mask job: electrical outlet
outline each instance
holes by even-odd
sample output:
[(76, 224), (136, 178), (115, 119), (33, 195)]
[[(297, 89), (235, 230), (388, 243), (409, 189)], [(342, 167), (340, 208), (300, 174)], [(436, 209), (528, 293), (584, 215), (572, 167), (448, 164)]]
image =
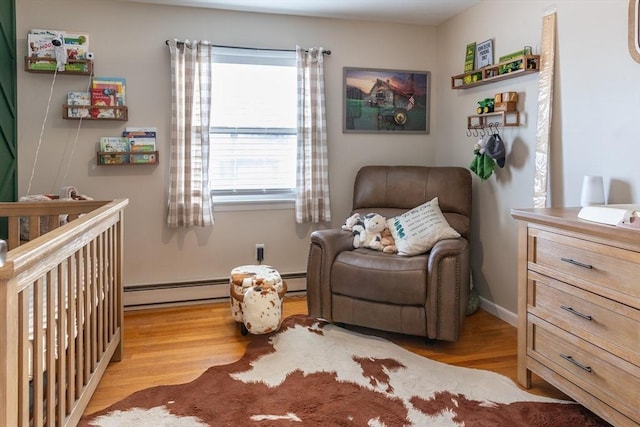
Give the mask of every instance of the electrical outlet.
[(260, 264), (264, 259), (264, 257), (265, 245), (261, 243), (255, 245), (256, 251), (256, 259)]

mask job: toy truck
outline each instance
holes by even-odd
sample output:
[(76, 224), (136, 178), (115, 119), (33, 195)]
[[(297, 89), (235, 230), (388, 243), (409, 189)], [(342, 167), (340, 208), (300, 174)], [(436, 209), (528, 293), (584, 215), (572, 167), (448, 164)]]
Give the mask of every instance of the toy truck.
[(486, 113), (490, 113), (494, 111), (494, 98), (486, 98), (486, 99), (479, 101), (478, 102), (477, 113), (480, 114)]

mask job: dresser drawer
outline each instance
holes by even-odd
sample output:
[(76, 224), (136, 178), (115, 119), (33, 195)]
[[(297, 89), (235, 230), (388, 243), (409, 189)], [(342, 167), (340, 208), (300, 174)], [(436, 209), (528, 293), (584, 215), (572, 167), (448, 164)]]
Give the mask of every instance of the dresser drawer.
[(590, 241), (555, 233), (532, 229), (533, 246), (529, 252), (529, 268), (555, 278), (587, 289), (611, 298), (615, 297), (622, 302), (629, 301), (637, 302), (640, 297), (640, 253), (596, 243)]
[(600, 348), (580, 339), (529, 314), (529, 320), (532, 325), (532, 334), (528, 337), (527, 354), (598, 399), (614, 408), (640, 424), (640, 416), (637, 404), (640, 400), (640, 367), (618, 358)]
[(635, 309), (534, 272), (529, 272), (528, 307), (529, 312), (566, 331), (617, 355), (622, 358), (640, 366), (640, 355), (638, 349), (640, 342), (640, 310)]

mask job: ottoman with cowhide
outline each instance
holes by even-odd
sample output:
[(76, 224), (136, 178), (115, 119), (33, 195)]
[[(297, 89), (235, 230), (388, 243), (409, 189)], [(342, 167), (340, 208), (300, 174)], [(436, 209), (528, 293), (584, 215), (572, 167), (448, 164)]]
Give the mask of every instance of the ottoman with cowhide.
[(249, 332), (255, 334), (264, 334), (276, 331), (280, 326), (282, 318), (282, 304), (287, 288), (278, 271), (273, 267), (266, 265), (246, 265), (233, 268), (230, 274), (230, 302), (232, 315), (235, 321), (240, 323), (242, 336)]

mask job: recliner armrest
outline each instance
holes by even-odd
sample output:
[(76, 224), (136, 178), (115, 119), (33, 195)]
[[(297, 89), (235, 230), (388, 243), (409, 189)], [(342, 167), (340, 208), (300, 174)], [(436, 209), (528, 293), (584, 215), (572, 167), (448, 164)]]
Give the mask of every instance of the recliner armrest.
[(438, 260), (444, 257), (457, 255), (468, 249), (468, 241), (464, 238), (457, 238), (455, 239), (444, 239), (437, 242), (430, 251), (429, 256), (429, 271), (432, 271)]
[(313, 316), (320, 317), (331, 321), (331, 295), (330, 276), (333, 263), (338, 254), (344, 251), (353, 250), (353, 236), (350, 232), (339, 229), (315, 230), (310, 237), (311, 242), (307, 267), (307, 299), (309, 303), (309, 314)]
[(428, 337), (437, 339), (451, 341), (457, 341), (466, 315), (466, 308), (469, 296), (470, 280), (469, 243), (464, 237), (453, 239), (447, 239), (437, 242), (431, 250), (428, 262), (429, 285), (427, 291), (427, 310), (432, 315), (427, 318)]
[(347, 250), (353, 250), (353, 243), (354, 237), (350, 232), (339, 229), (328, 229), (324, 230), (318, 230), (311, 233), (311, 244), (317, 244), (322, 247), (326, 255), (331, 254), (335, 255), (331, 258), (331, 262), (338, 253)]

